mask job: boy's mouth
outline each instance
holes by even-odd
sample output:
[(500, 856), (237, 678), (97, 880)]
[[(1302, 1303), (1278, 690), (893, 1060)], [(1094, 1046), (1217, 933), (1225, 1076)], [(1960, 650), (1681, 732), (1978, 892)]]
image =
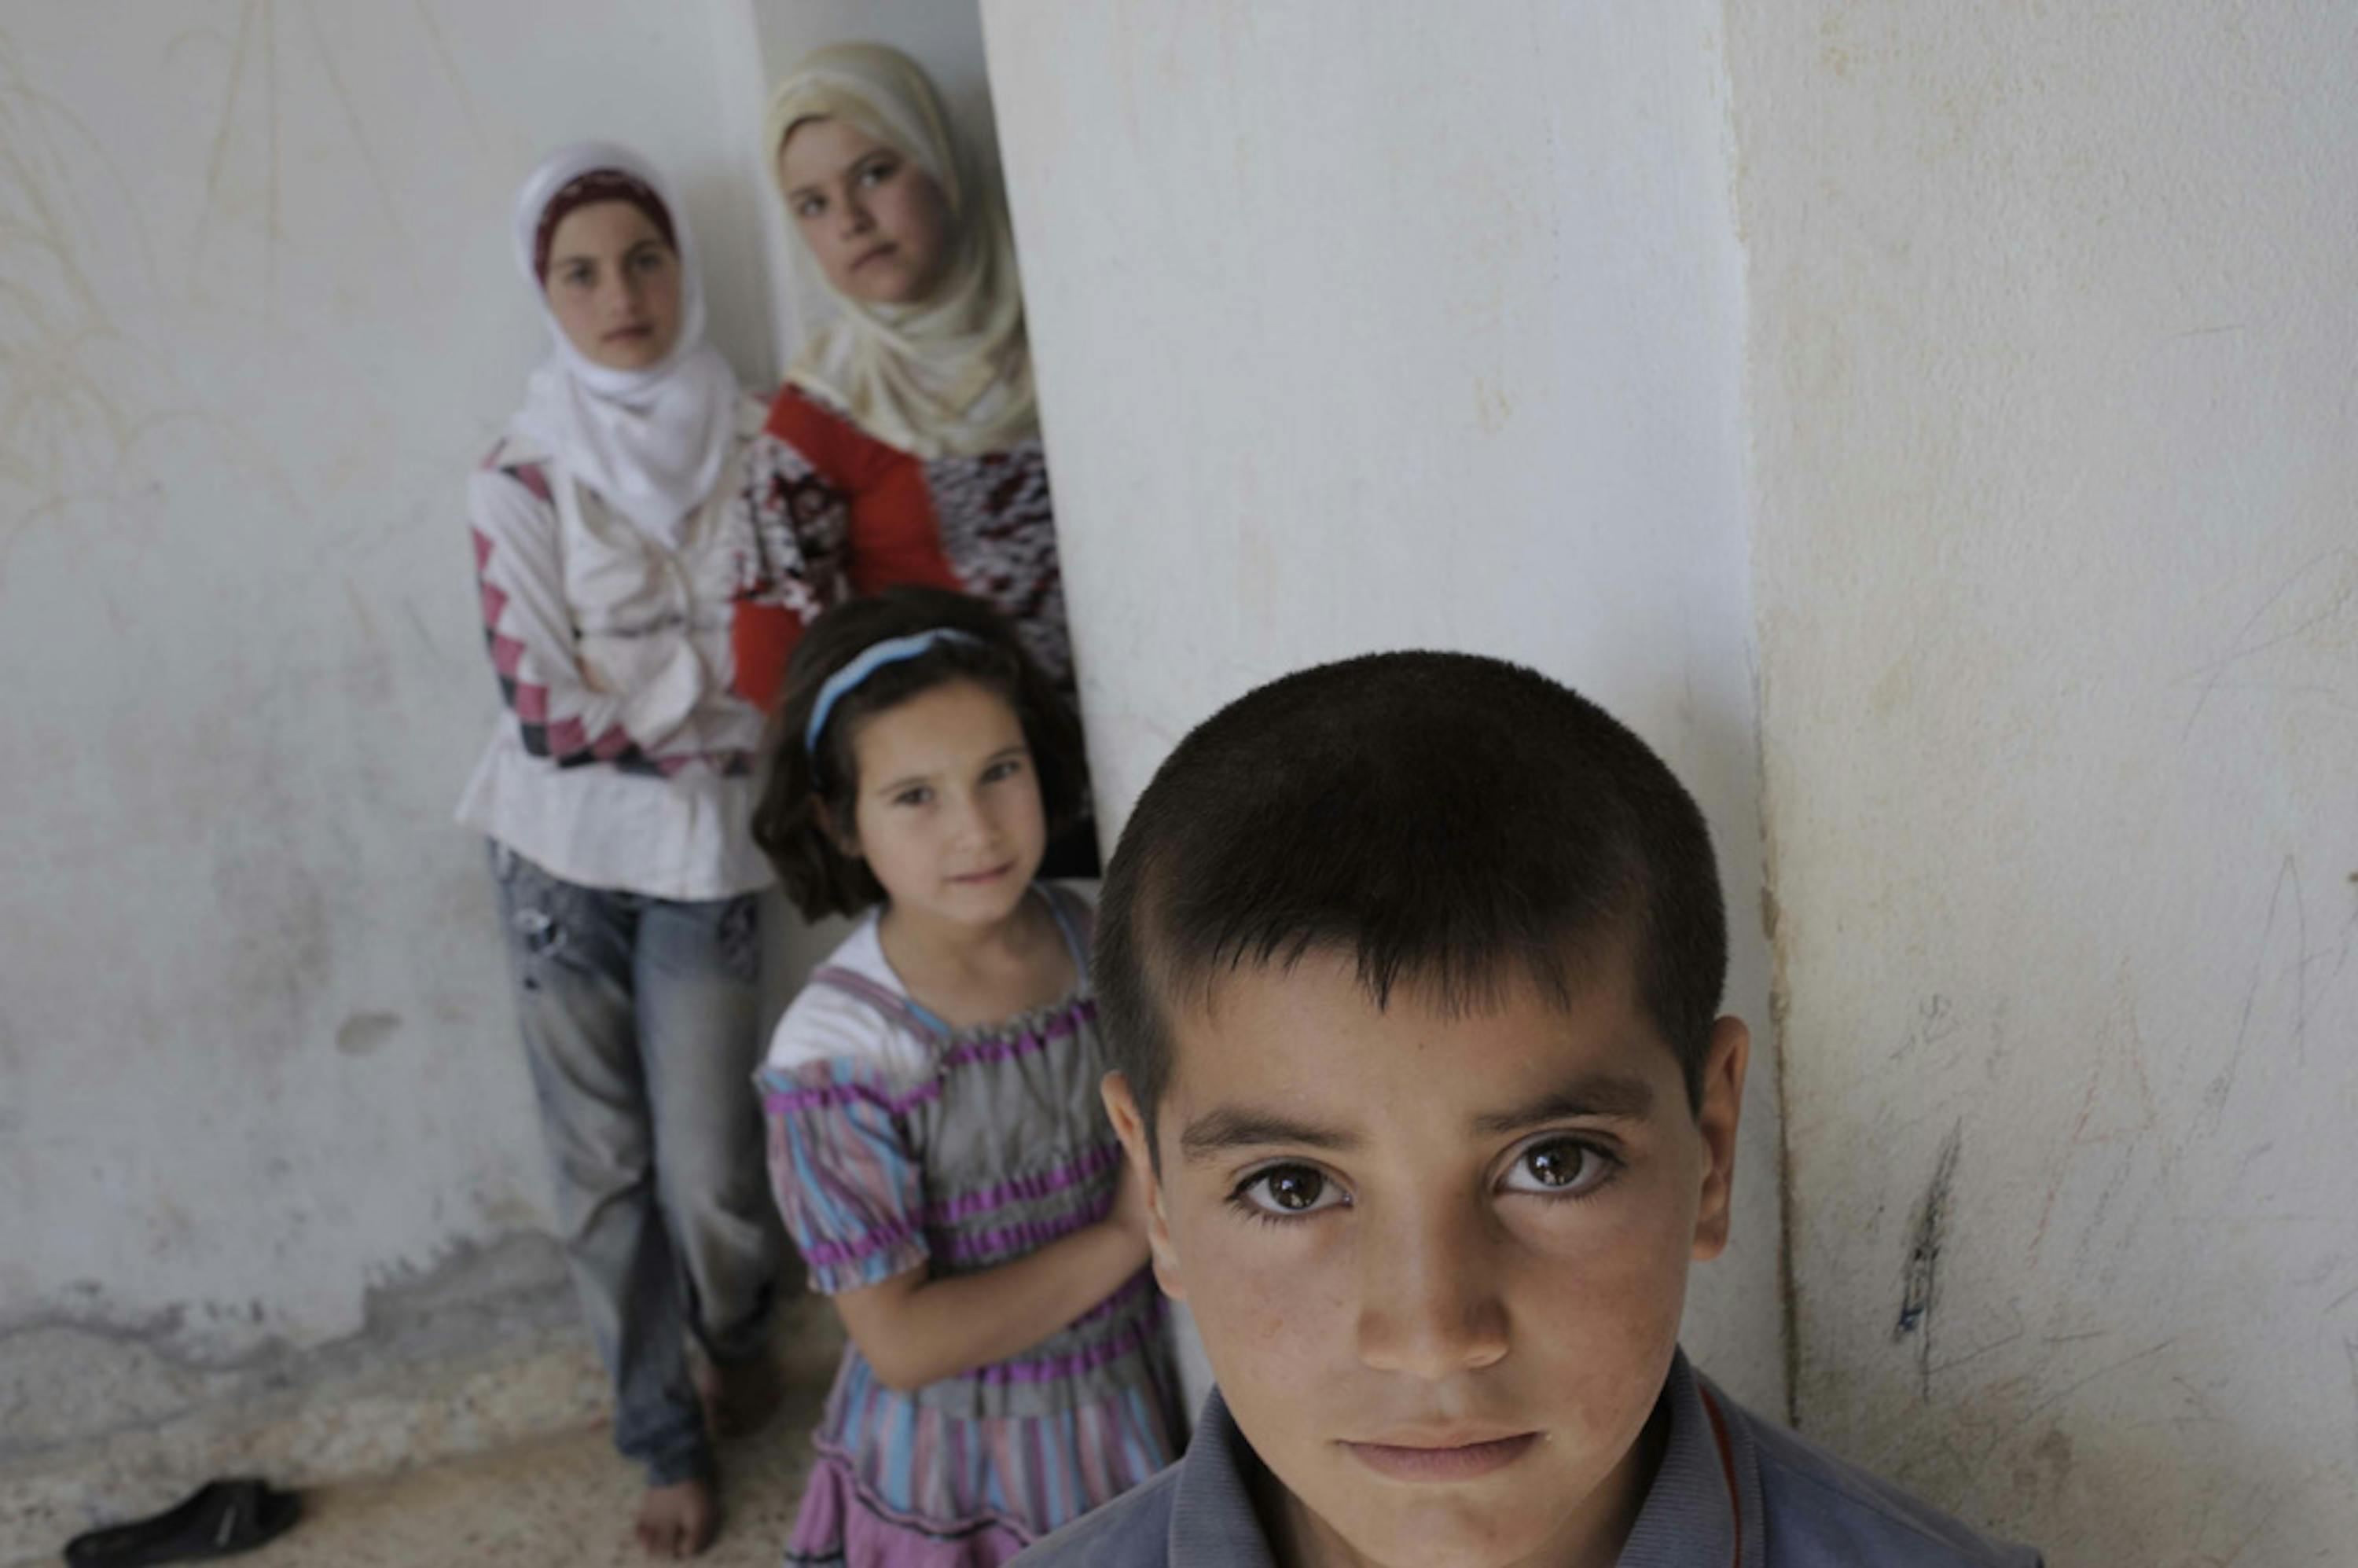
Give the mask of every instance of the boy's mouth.
[(1342, 1446), (1365, 1465), (1390, 1479), (1417, 1482), (1461, 1481), (1486, 1476), (1512, 1465), (1537, 1446), (1541, 1435), (1533, 1431), (1495, 1437), (1474, 1435), (1462, 1439), (1444, 1433), (1402, 1433), (1385, 1443), (1343, 1442)]

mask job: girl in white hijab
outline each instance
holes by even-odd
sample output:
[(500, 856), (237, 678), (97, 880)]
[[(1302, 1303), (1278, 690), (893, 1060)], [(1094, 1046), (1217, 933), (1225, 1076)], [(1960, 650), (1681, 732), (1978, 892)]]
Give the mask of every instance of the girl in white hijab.
[[(552, 333), (552, 354), (531, 376), (517, 424), (547, 445), (576, 478), (652, 536), (674, 543), (687, 514), (712, 491), (735, 434), (739, 387), (727, 360), (705, 341), (705, 306), (694, 241), (655, 172), (626, 149), (608, 144), (586, 143), (565, 148), (540, 165), (519, 193), (514, 217), (517, 258)], [(557, 310), (575, 280), (549, 276), (555, 232), (576, 211), (611, 202), (636, 211), (671, 252), (677, 302), (667, 351), (647, 339), (616, 337), (578, 345)]]
[(693, 233), (661, 174), (625, 148), (591, 143), (557, 152), (525, 182), (514, 217), (517, 258), (554, 341), (500, 444), (470, 481), (469, 510), (486, 639), (503, 707), (458, 816), (490, 840), (525, 1045), (556, 1177), (563, 1240), (585, 1317), (616, 1385), (615, 1442), (649, 1478), (636, 1530), (659, 1557), (700, 1552), (719, 1527), (707, 1409), (759, 1408), (768, 1379), (761, 1357), (776, 1267), (751, 1075), (758, 1060), (759, 894), (773, 874), (750, 838), (765, 718), (737, 688), (731, 632), (741, 614), (808, 612), (815, 606), (778, 510), (810, 470), (761, 434), (763, 404), (741, 395), (728, 362), (708, 343)]
[[(1073, 676), (1046, 467), (1040, 434), (1015, 253), (997, 171), (955, 131), (930, 81), (909, 58), (878, 44), (846, 44), (812, 53), (777, 86), (765, 120), (763, 157), (776, 177), (801, 255), (838, 310), (796, 355), (769, 416), (768, 432), (804, 458), (841, 501), (841, 511), (799, 536), (815, 588), (828, 600), (907, 582), (957, 589), (986, 600), (1015, 624), (1028, 649), (1069, 693)], [(1053, 850), (1045, 875), (1090, 875), (1095, 855), (1087, 831)], [(784, 628), (761, 654), (740, 643), (748, 665), (779, 668), (798, 628)]]

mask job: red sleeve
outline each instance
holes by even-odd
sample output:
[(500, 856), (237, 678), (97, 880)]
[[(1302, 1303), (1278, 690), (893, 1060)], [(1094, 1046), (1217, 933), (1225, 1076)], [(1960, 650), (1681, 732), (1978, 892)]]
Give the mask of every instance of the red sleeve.
[(866, 435), (839, 415), (789, 384), (773, 402), (769, 423), (771, 433), (802, 451), (807, 461), (849, 498), (849, 578), (853, 591), (863, 595), (903, 583), (966, 590), (942, 550), (938, 523), (923, 463), (914, 456)]
[(737, 695), (766, 715), (774, 715), (783, 698), (785, 669), (805, 626), (801, 615), (784, 607), (748, 599), (739, 600), (733, 609), (730, 628), (733, 660), (732, 688)]

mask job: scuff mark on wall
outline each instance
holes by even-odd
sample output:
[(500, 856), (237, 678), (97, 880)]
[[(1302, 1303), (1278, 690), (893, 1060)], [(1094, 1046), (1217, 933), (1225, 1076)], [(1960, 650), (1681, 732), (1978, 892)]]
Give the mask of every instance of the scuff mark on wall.
[(399, 1032), (404, 1020), (398, 1012), (369, 1011), (349, 1015), (336, 1031), (335, 1043), (338, 1052), (350, 1056), (366, 1056), (381, 1049)]
[(2350, 686), (2348, 662), (2358, 650), (2358, 549), (2338, 548), (2318, 553), (2283, 579), (2238, 629), (2228, 652), (2179, 677), (2178, 687), (2199, 687), (2183, 731), (2189, 739), (2213, 697), (2225, 691), (2280, 698), (2291, 697), (2320, 699), (2344, 715), (2358, 713), (2358, 696)]
[(397, 243), (406, 251), (411, 243), (381, 160), (366, 131), (365, 124), (319, 25), (317, 9), (306, 9), (305, 16), (309, 27), (318, 61), (341, 111), (353, 146), (367, 169), (382, 213)]
[(457, 98), (474, 140), (481, 146), (486, 141), (481, 116), (458, 60), (426, 0), (413, 0), (413, 8), (437, 62)]
[(138, 379), (111, 375), (102, 367), (127, 349), (81, 265), (59, 179), (67, 164), (51, 135), (53, 124), (89, 140), (69, 112), (26, 76), (12, 38), (0, 31), (0, 219), (9, 241), (0, 253), (0, 560), (14, 535), (68, 504), (69, 456), (92, 433), (117, 456), (127, 452), (142, 416), (126, 386)]
[[(162, 298), (146, 214), (116, 164), (75, 110), (28, 77), (12, 37), (0, 28), (0, 221), (8, 239), (0, 248), (0, 564), (23, 532), (82, 505), (99, 505), (110, 524), (123, 525), (163, 493), (164, 478), (140, 460), (142, 442), (178, 425), (194, 424), (276, 501), (298, 512), (294, 491), (270, 453), (235, 417), (189, 396), (164, 357), (123, 327), (124, 307), (135, 317), (141, 301), (109, 299), (85, 259), (126, 247), (140, 259), (145, 286)], [(88, 196), (100, 181), (121, 199), (109, 224), (95, 227)]]
[(1963, 1028), (1952, 1000), (1946, 994), (1933, 993), (1918, 1002), (1916, 1021), (1887, 1059), (1895, 1067), (1920, 1048), (1937, 1047), (1956, 1037)]
[(261, 227), (265, 236), (265, 300), (275, 300), (277, 246), (283, 236), (279, 218), (279, 183), (275, 15), (271, 0), (243, 0), (232, 48), (232, 62), (213, 134), (205, 182), (206, 201), (200, 214), (191, 249), (192, 257), (200, 265), (206, 254), (212, 217), (223, 200), (223, 179), (258, 20), (265, 56), (262, 88), (267, 125), (265, 194)]
[(2026, 1461), (2017, 1463), (2011, 1480), (2017, 1494), (2053, 1496), (2061, 1491), (2071, 1474), (2074, 1459), (2074, 1445), (2068, 1433), (2061, 1425), (2053, 1426), (2028, 1450)]
[[(2251, 1044), (2255, 1008), (2272, 982), (2290, 981), (2293, 1006), (2288, 1038), (2297, 1059), (2305, 1061), (2309, 1007), (2308, 971), (2310, 963), (2306, 902), (2297, 860), (2288, 854), (2278, 865), (2229, 1058), (2205, 1088), (2202, 1098), (2210, 1127), (2215, 1129), (2233, 1092)], [(2277, 931), (2289, 904), (2289, 954), (2281, 952)]]
[(1918, 1204), (1910, 1228), (1910, 1247), (1903, 1270), (1903, 1294), (1892, 1334), (1894, 1344), (1914, 1336), (1920, 1397), (1930, 1400), (1934, 1345), (1934, 1315), (1938, 1306), (1940, 1263), (1950, 1221), (1954, 1180), (1962, 1146), (1962, 1119), (1942, 1141), (1932, 1176)]

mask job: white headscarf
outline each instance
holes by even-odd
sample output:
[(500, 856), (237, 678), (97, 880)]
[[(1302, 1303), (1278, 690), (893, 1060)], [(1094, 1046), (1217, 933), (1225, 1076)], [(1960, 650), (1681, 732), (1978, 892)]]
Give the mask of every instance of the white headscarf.
[(850, 298), (819, 276), (843, 313), (815, 337), (790, 366), (787, 379), (841, 406), (867, 434), (921, 457), (968, 456), (1002, 449), (1039, 433), (1020, 280), (1003, 195), (995, 173), (961, 151), (929, 80), (907, 56), (879, 44), (846, 44), (823, 49), (807, 57), (776, 89), (765, 118), (765, 161), (774, 176), (786, 133), (805, 118), (838, 118), (894, 148), (935, 179), (951, 210), (953, 251), (932, 297), (909, 305), (880, 305)]
[[(525, 434), (546, 444), (565, 470), (650, 536), (676, 546), (687, 519), (717, 484), (734, 432), (739, 385), (726, 358), (704, 341), (706, 314), (696, 246), (685, 211), (659, 173), (631, 150), (612, 144), (583, 143), (563, 148), (545, 160), (525, 181), (515, 202), (514, 225), (518, 261), (551, 332), (555, 351), (531, 376), (518, 424)], [(540, 221), (551, 200), (579, 176), (601, 169), (620, 170), (648, 187), (666, 208), (681, 275), (678, 338), (664, 360), (642, 370), (620, 370), (597, 364), (573, 347), (556, 318), (535, 267), (535, 244)]]

